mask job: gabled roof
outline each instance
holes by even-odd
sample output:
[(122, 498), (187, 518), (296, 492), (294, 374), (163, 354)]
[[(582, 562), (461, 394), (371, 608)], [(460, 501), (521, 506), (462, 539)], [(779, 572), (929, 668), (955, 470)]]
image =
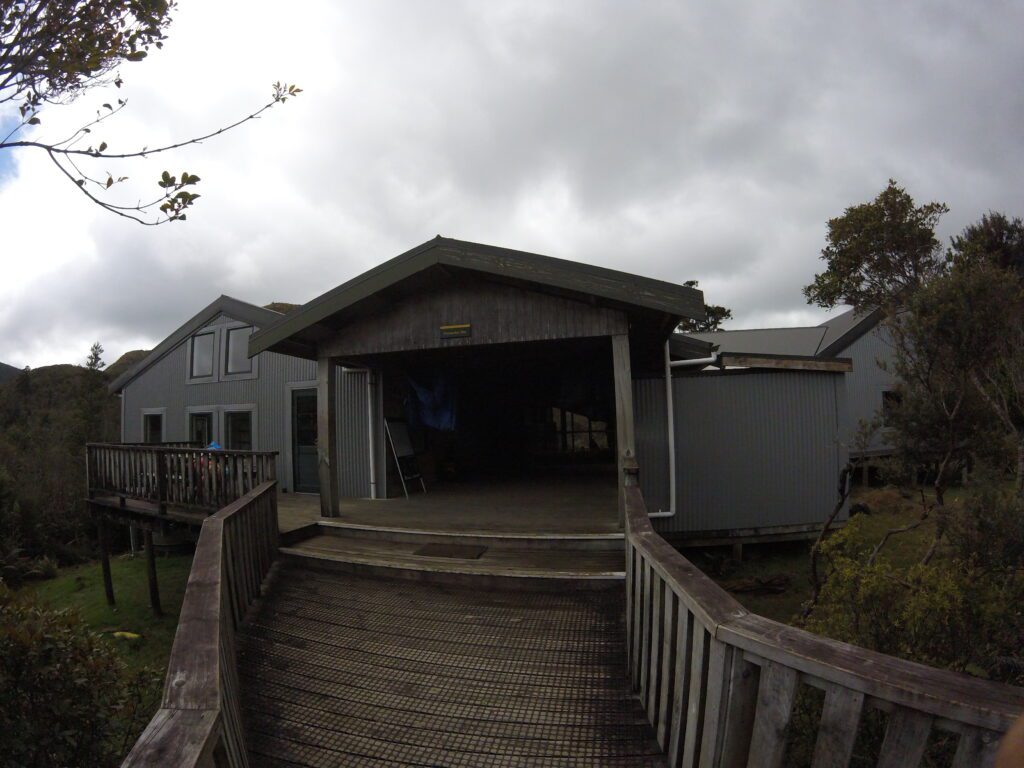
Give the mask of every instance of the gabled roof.
[(118, 393), (130, 382), (170, 352), (194, 333), (222, 314), (252, 324), (256, 327), (263, 327), (279, 319), (282, 314), (225, 295), (221, 295), (177, 329), (140, 361), (109, 384), (108, 389), (114, 393)]
[(822, 323), (819, 327), (826, 330), (817, 354), (823, 357), (829, 357), (837, 355), (878, 324), (882, 316), (881, 311), (858, 313), (852, 308), (838, 316)]
[(613, 270), (531, 253), (438, 236), (348, 281), (316, 298), (250, 337), (250, 356), (275, 347), (284, 352), (306, 350), (330, 329), (324, 327), (333, 316), (387, 288), (432, 267), (452, 268), (477, 272), (506, 282), (525, 283), (547, 292), (585, 297), (615, 306), (648, 310), (679, 318), (704, 318), (703, 293), (696, 289)]
[(814, 327), (794, 327), (705, 332), (685, 334), (692, 338), (717, 345), (719, 353), (793, 356), (804, 357), (835, 358), (855, 341), (877, 325), (881, 317), (881, 312), (857, 313), (853, 308)]
[(791, 328), (778, 328), (692, 333), (686, 334), (696, 339), (715, 344), (721, 353), (750, 353), (780, 355), (813, 356), (817, 353), (826, 329), (819, 327), (793, 327)]

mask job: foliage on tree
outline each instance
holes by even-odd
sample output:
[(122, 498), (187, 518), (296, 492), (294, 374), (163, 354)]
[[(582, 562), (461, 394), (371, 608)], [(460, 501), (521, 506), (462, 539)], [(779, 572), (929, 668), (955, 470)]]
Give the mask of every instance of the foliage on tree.
[[(701, 320), (687, 319), (681, 322), (677, 328), (678, 332), (708, 332), (720, 330), (722, 324), (733, 317), (731, 309), (718, 305), (711, 305), (704, 303), (705, 318)], [(684, 281), (684, 287), (698, 288), (700, 283), (696, 280)]]
[(871, 202), (848, 207), (843, 215), (828, 221), (827, 244), (821, 255), (827, 267), (803, 290), (808, 302), (831, 309), (840, 304), (849, 304), (859, 312), (881, 309), (891, 314), (931, 277), (942, 270), (944, 263), (942, 248), (934, 232), (935, 226), (948, 209), (945, 204), (936, 202), (916, 206), (911, 196), (891, 179), (886, 188)]
[(95, 342), (90, 349), (86, 364), (86, 368), (94, 371), (98, 371), (107, 365), (102, 360), (103, 348), (99, 342)]
[(990, 211), (977, 222), (966, 227), (961, 234), (952, 238), (950, 256), (953, 263), (961, 266), (984, 263), (1015, 272), (1019, 277), (1024, 278), (1024, 222), (1019, 218), (1010, 218), (1002, 213)]
[[(17, 0), (0, 3), (0, 105), (17, 102), (20, 119), (0, 143), (0, 150), (22, 148), (44, 152), (61, 174), (92, 202), (112, 213), (150, 226), (184, 219), (199, 195), (193, 190), (201, 177), (185, 170), (179, 175), (164, 170), (156, 184), (161, 192), (135, 196), (136, 202), (116, 203), (107, 198), (108, 190), (129, 180), (106, 170), (121, 161), (148, 157), (207, 140), (259, 117), (263, 112), (302, 93), (297, 86), (278, 82), (273, 85), (271, 100), (248, 115), (222, 128), (166, 145), (114, 151), (99, 134), (107, 122), (127, 106), (127, 99), (117, 98), (97, 105), (96, 115), (67, 136), (38, 136), (47, 108), (58, 108), (101, 86), (113, 85), (119, 90), (124, 82), (118, 70), (122, 65), (143, 60), (153, 48), (161, 49), (176, 3), (171, 0)], [(19, 138), (32, 128), (31, 138)], [(93, 169), (103, 160), (102, 172)]]
[(16, 505), (0, 506), (0, 542), (6, 551), (19, 548), (31, 560), (47, 556), (63, 564), (79, 561), (93, 554), (95, 529), (83, 502), (84, 443), (91, 441), (116, 441), (119, 437), (119, 407), (117, 398), (106, 390), (110, 375), (105, 371), (91, 371), (82, 366), (60, 365), (39, 368), (21, 373), (18, 378), (0, 385), (0, 465), (6, 472)]
[(115, 765), (123, 758), (140, 723), (150, 711), (155, 672), (149, 671), (130, 675), (110, 644), (91, 632), (73, 612), (46, 610), (17, 599), (0, 583), (0, 689), (5, 693), (0, 698), (0, 768), (87, 766)]

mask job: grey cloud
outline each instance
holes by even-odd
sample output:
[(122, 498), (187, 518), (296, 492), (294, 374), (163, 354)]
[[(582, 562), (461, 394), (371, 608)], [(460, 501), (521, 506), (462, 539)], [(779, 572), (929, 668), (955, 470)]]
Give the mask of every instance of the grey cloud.
[[(235, 82), (239, 72), (272, 56), (282, 72), (294, 61), (307, 91), (299, 101), (230, 137), (189, 151), (181, 161), (204, 171), (204, 198), (188, 225), (151, 232), (98, 216), (85, 234), (100, 256), (22, 289), (0, 321), (0, 360), (40, 362), (66, 338), (102, 337), (109, 351), (122, 350), (138, 339), (158, 340), (217, 293), (257, 301), (304, 300), (437, 233), (534, 250), (674, 280), (700, 279), (711, 301), (734, 307), (734, 327), (769, 324), (785, 317), (820, 320), (823, 313), (807, 307), (799, 290), (816, 272), (827, 219), (876, 194), (892, 175), (920, 200), (943, 199), (953, 208), (940, 233), (945, 238), (989, 209), (1024, 214), (1019, 174), (1024, 154), (1019, 132), (1024, 106), (1018, 83), (1024, 56), (1016, 37), (1024, 22), (1022, 6), (918, 3), (609, 3), (379, 3), (309, 6), (306, 39), (256, 51), (274, 31), (268, 24), (250, 45), (234, 39), (229, 74), (213, 85), (230, 109), (248, 104)], [(142, 91), (137, 118), (160, 132), (169, 131), (162, 99), (173, 99), (184, 130), (203, 128), (219, 104), (209, 93), (186, 111), (187, 77), (181, 85), (129, 83)], [(161, 65), (168, 72), (193, 50), (214, 9), (184, 6)]]

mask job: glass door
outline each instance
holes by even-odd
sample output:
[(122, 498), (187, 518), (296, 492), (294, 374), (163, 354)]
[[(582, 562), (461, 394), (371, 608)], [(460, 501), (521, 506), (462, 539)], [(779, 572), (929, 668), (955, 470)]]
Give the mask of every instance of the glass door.
[(292, 390), (292, 446), (294, 491), (314, 493), (319, 492), (319, 473), (317, 451), (317, 392), (315, 388)]

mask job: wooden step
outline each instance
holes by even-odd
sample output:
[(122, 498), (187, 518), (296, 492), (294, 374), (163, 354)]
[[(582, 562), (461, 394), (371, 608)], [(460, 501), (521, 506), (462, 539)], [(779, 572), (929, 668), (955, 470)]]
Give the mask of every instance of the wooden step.
[(544, 550), (583, 550), (624, 552), (624, 535), (620, 533), (522, 533), (479, 530), (475, 531), (455, 531), (439, 529), (393, 527), (380, 526), (334, 520), (321, 520), (288, 533), (286, 543), (290, 544), (319, 535), (331, 535), (353, 540), (406, 543), (448, 543), (461, 545)]
[[(597, 589), (620, 588), (624, 585), (624, 557), (620, 551), (596, 549), (551, 549), (509, 546), (505, 541), (495, 544), (483, 544), (472, 539), (439, 542), (429, 535), (398, 541), (356, 538), (334, 531), (319, 534), (282, 548), (280, 553), (287, 559), (317, 569), (448, 584), (459, 584), (483, 588), (540, 589)], [(424, 552), (425, 544), (454, 544), (455, 557), (435, 556)], [(473, 548), (484, 551), (477, 557), (471, 557)]]

